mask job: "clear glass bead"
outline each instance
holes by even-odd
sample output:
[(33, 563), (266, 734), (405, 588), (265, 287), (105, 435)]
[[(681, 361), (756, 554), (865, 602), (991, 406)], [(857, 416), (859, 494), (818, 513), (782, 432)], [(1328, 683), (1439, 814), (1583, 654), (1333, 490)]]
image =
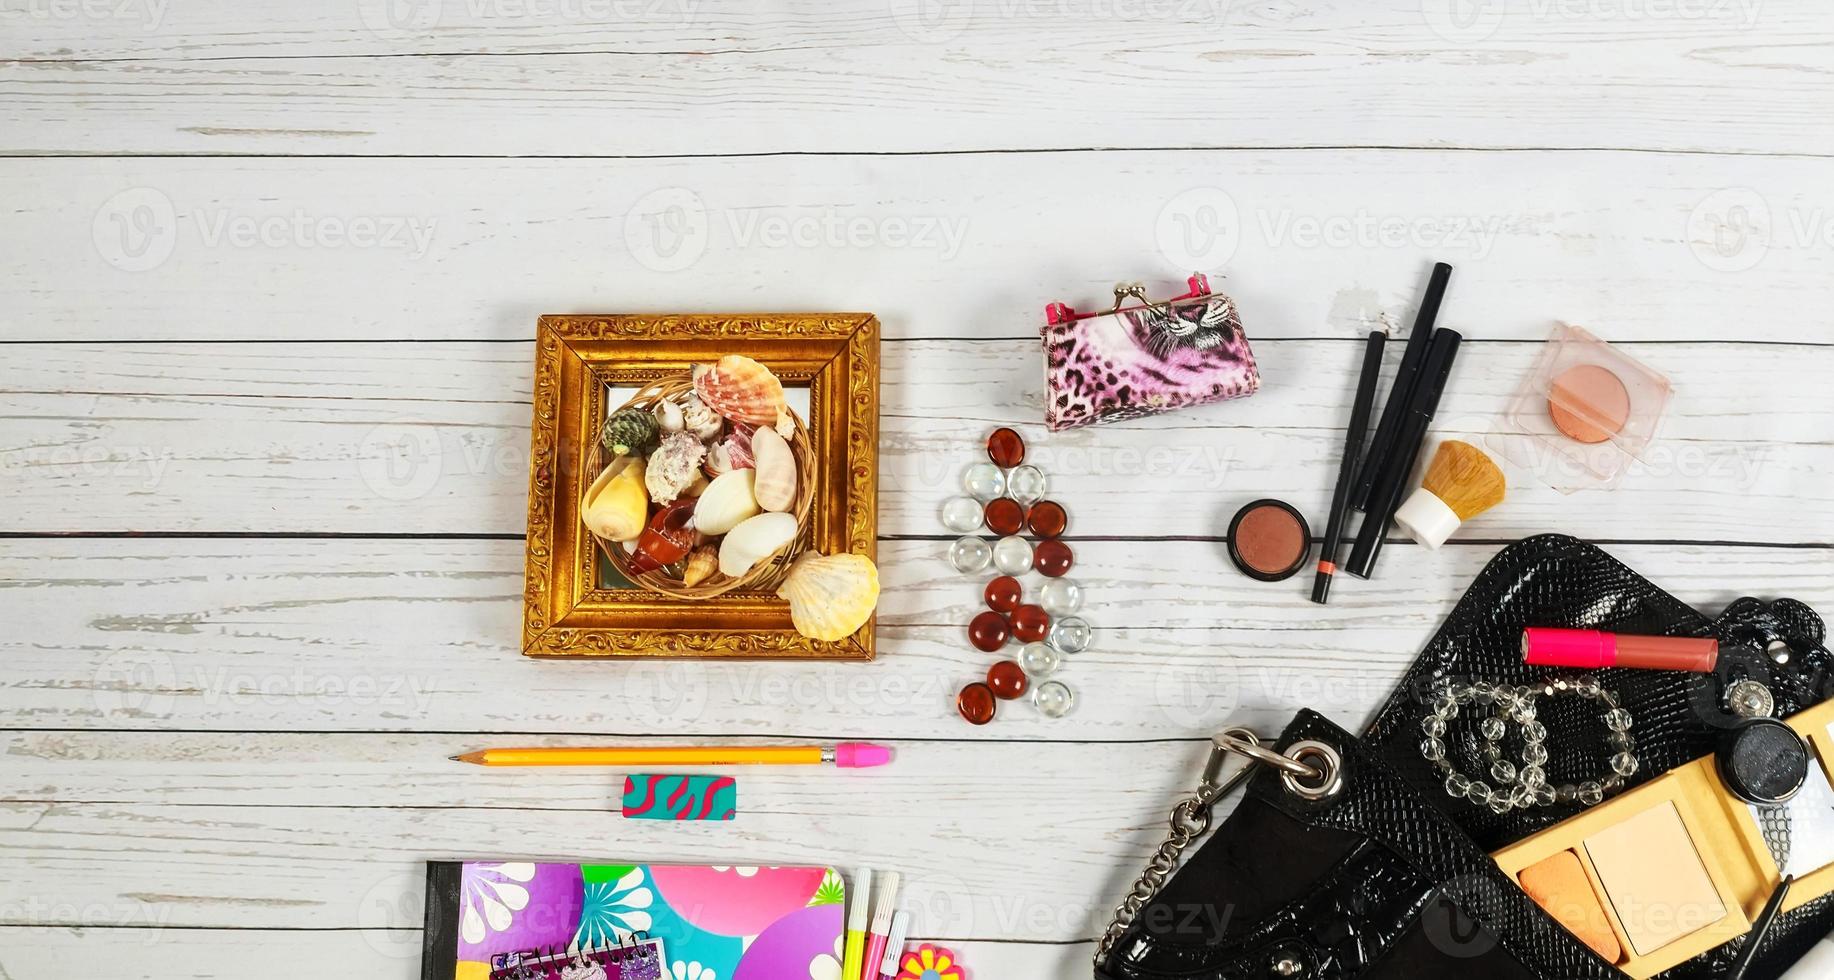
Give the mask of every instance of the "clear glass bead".
[(1058, 650), (1043, 642), (1035, 642), (1024, 645), (1017, 660), (1028, 678), (1039, 679), (1049, 676), (1061, 666), (1062, 656)]
[(1022, 574), (1032, 566), (1032, 547), (1025, 539), (1016, 535), (1011, 535), (998, 540), (992, 548), (992, 559), (995, 566), (1002, 574), (1013, 575)]
[(976, 573), (986, 568), (992, 558), (992, 548), (979, 536), (968, 535), (959, 539), (952, 544), (949, 550), (949, 561), (956, 570), (965, 573)]
[(1573, 803), (1577, 798), (1577, 788), (1571, 784), (1562, 784), (1555, 789), (1556, 800), (1561, 803)]
[(1545, 771), (1539, 764), (1527, 764), (1519, 771), (1519, 783), (1532, 790), (1537, 789), (1544, 785), (1546, 781)]
[(1507, 814), (1512, 808), (1512, 803), (1510, 798), (1500, 793), (1493, 796), (1489, 802), (1488, 806), (1492, 813), (1499, 815)]
[(1519, 724), (1525, 725), (1535, 722), (1537, 715), (1537, 709), (1534, 701), (1526, 697), (1519, 699), (1513, 712), (1513, 718)]
[(1513, 782), (1516, 777), (1516, 768), (1512, 763), (1506, 760), (1497, 760), (1490, 768), (1490, 776), (1500, 784), (1507, 784)]
[(1522, 761), (1526, 764), (1532, 766), (1543, 766), (1547, 763), (1549, 755), (1544, 745), (1539, 743), (1531, 743), (1524, 746), (1521, 755)]
[(1574, 692), (1582, 697), (1595, 698), (1600, 696), (1600, 686), (1595, 678), (1588, 676), (1577, 679), (1573, 684)]
[(1421, 729), (1425, 735), (1436, 738), (1443, 737), (1446, 730), (1446, 725), (1444, 720), (1435, 715), (1426, 715), (1421, 722)]
[(1526, 809), (1533, 804), (1535, 792), (1533, 788), (1517, 783), (1511, 790), (1509, 796), (1510, 803), (1513, 807)]
[(1627, 777), (1634, 775), (1638, 768), (1638, 760), (1628, 752), (1619, 752), (1611, 756), (1610, 761), (1611, 768), (1616, 774)]
[(941, 511), (942, 522), (947, 529), (962, 534), (974, 532), (981, 527), (983, 519), (983, 506), (979, 501), (967, 496), (955, 496), (945, 501)]
[(1502, 719), (1491, 717), (1483, 720), (1480, 724), (1480, 732), (1485, 739), (1491, 741), (1500, 741), (1506, 733), (1506, 725)]
[(1633, 750), (1635, 740), (1626, 732), (1611, 732), (1606, 739), (1607, 744), (1615, 751), (1629, 752)]
[(1007, 473), (1006, 484), (1006, 493), (1019, 503), (1029, 506), (1044, 497), (1047, 485), (1045, 474), (1036, 467), (1028, 464), (1015, 467)]
[(1580, 783), (1576, 791), (1577, 799), (1583, 804), (1589, 806), (1597, 804), (1603, 800), (1604, 795), (1602, 787), (1595, 781), (1589, 780)]
[(978, 462), (971, 465), (964, 471), (962, 480), (965, 492), (983, 503), (993, 500), (1006, 494), (1006, 473), (991, 462)]
[(1047, 680), (1033, 689), (1032, 702), (1039, 712), (1047, 718), (1060, 718), (1068, 714), (1075, 706), (1076, 698), (1073, 690), (1061, 681)]
[(1421, 742), (1421, 751), (1423, 758), (1431, 762), (1436, 762), (1445, 759), (1446, 747), (1440, 739), (1430, 737)]
[(1069, 579), (1060, 577), (1049, 579), (1039, 588), (1039, 603), (1047, 613), (1054, 617), (1062, 617), (1075, 612), (1082, 606), (1083, 596), (1079, 583)]
[(1458, 716), (1458, 704), (1451, 696), (1443, 694), (1436, 698), (1433, 704), (1433, 713), (1445, 719), (1452, 719)]
[(1556, 801), (1556, 793), (1553, 787), (1545, 783), (1534, 788), (1534, 802), (1541, 806), (1552, 806)]
[(1629, 712), (1621, 708), (1615, 708), (1605, 713), (1604, 720), (1606, 727), (1612, 731), (1619, 732), (1628, 732), (1632, 725), (1632, 718)]
[(1444, 786), (1447, 794), (1455, 798), (1464, 798), (1471, 782), (1463, 775), (1456, 773), (1449, 773), (1445, 779)]
[(1471, 691), (1474, 698), (1477, 702), (1485, 704), (1491, 703), (1495, 698), (1495, 686), (1489, 682), (1480, 681), (1471, 685)]
[(1469, 784), (1466, 793), (1467, 799), (1481, 805), (1487, 805), (1492, 797), (1492, 791), (1488, 785), (1481, 781), (1474, 781)]
[(1615, 793), (1623, 788), (1626, 782), (1625, 777), (1615, 773), (1614, 772), (1601, 781), (1601, 786), (1606, 795)]
[(1071, 616), (1056, 619), (1046, 640), (1061, 653), (1070, 654), (1080, 653), (1089, 647), (1092, 637), (1092, 629), (1088, 623), (1080, 617)]
[(1529, 721), (1522, 726), (1522, 733), (1524, 741), (1528, 743), (1544, 743), (1548, 734), (1545, 725), (1537, 721)]

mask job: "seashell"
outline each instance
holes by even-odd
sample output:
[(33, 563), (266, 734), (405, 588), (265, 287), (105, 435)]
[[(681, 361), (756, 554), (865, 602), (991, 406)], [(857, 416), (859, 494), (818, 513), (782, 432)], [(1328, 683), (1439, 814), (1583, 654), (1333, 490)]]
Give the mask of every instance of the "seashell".
[(711, 475), (716, 476), (738, 469), (752, 469), (755, 465), (751, 443), (754, 427), (735, 423), (733, 433), (710, 448), (703, 469)]
[(682, 491), (681, 498), (699, 498), (711, 482), (704, 472), (696, 473), (694, 481)]
[(683, 585), (692, 587), (699, 584), (711, 576), (717, 567), (717, 549), (710, 545), (698, 547), (689, 554), (682, 575)]
[(699, 541), (699, 535), (692, 526), (694, 502), (690, 500), (679, 500), (658, 511), (638, 538), (636, 549), (631, 555), (630, 568), (634, 573), (644, 574), (682, 560)]
[(829, 556), (806, 553), (795, 561), (777, 595), (789, 602), (794, 628), (804, 636), (823, 641), (837, 641), (854, 633), (870, 619), (880, 592), (879, 576), (874, 562), (862, 555), (844, 554)]
[(638, 537), (646, 525), (649, 501), (645, 489), (645, 462), (635, 457), (621, 457), (604, 471), (588, 488), (582, 499), (581, 522), (597, 536), (606, 541), (629, 541)]
[(795, 458), (788, 442), (773, 429), (767, 427), (757, 429), (753, 435), (751, 445), (755, 458), (754, 496), (763, 510), (777, 512), (790, 510), (795, 503), (797, 492), (797, 468)]
[(618, 456), (646, 456), (656, 447), (660, 433), (659, 421), (651, 412), (638, 408), (623, 408), (612, 414), (601, 428), (601, 440), (606, 450)]
[(651, 498), (659, 504), (672, 504), (700, 475), (700, 465), (707, 451), (705, 446), (689, 432), (674, 432), (663, 438), (659, 446), (648, 459), (645, 483)]
[(685, 419), (682, 407), (673, 401), (665, 399), (658, 403), (653, 413), (657, 419), (661, 432), (665, 434), (680, 432), (685, 429)]
[(690, 395), (682, 408), (685, 431), (689, 431), (705, 443), (713, 442), (724, 432), (725, 420), (708, 406), (698, 396)]
[(760, 513), (753, 491), (754, 470), (732, 470), (714, 479), (698, 499), (695, 511), (695, 526), (701, 533), (711, 536), (727, 533), (744, 521)]
[[(738, 577), (747, 573), (757, 564), (791, 542), (797, 534), (798, 522), (794, 516), (786, 513), (764, 513), (747, 519), (730, 530), (719, 545), (718, 570), (726, 576)], [(751, 471), (734, 471), (747, 474)]]
[(694, 370), (694, 384), (696, 393), (707, 406), (727, 419), (759, 425), (777, 425), (786, 413), (785, 394), (781, 383), (771, 371), (759, 362), (742, 355), (726, 355), (713, 365), (697, 365)]

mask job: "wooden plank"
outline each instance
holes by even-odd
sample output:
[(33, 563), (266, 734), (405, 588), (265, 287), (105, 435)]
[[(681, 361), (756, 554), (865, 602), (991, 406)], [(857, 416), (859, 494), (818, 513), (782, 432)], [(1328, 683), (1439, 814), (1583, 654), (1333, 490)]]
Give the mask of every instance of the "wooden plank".
[[(902, 747), (895, 765), (869, 772), (758, 770), (740, 774), (740, 817), (722, 825), (627, 821), (609, 811), (614, 778), (602, 773), (596, 782), (551, 772), (433, 776), (458, 765), (443, 759), (449, 737), (388, 745), (369, 735), (241, 736), (245, 759), (225, 743), (217, 760), (160, 755), (185, 742), (158, 735), (114, 735), (154, 754), (139, 761), (94, 762), (96, 772), (162, 768), (177, 784), (266, 782), (266, 798), (247, 805), (194, 804), (173, 793), (162, 803), (0, 803), (0, 852), (10, 872), (0, 880), (0, 914), (10, 924), (73, 925), (68, 913), (44, 909), (51, 901), (105, 925), (340, 929), (411, 925), (417, 917), (376, 920), (389, 910), (418, 909), (424, 861), (510, 855), (552, 860), (641, 858), (659, 862), (820, 863), (899, 870), (906, 878), (905, 903), (919, 912), (922, 932), (949, 937), (1057, 942), (1092, 938), (1121, 890), (1162, 835), (1169, 804), (1191, 787), (1208, 751), (1208, 741), (1091, 746), (1068, 743), (927, 743)], [(343, 784), (305, 807), (286, 786), (300, 769), (318, 772), (304, 781)], [(36, 764), (0, 775), (9, 796), (48, 777)], [(432, 807), (403, 805), (430, 778)], [(92, 764), (66, 757), (58, 766), (73, 777)], [(257, 774), (248, 767), (262, 757), (272, 761)]]
[(372, 0), (300, 10), (276, 0), (246, 5), (127, 0), (79, 5), (42, 0), (10, 9), (0, 59), (0, 152), (601, 155), (1172, 146), (1564, 147), (1826, 154), (1834, 150), (1834, 123), (1810, 108), (1827, 102), (1826, 18), (1814, 0), (1622, 6), (1541, 4), (1468, 8), (1404, 0), (1299, 10), (1246, 7), (1217, 0), (1136, 5), (987, 2), (932, 6), (852, 0), (797, 12), (732, 2), (446, 2), (409, 5)]
[[(34, 625), (0, 637), (0, 725), (8, 728), (548, 733), (790, 738), (1133, 739), (1196, 737), (1232, 720), (1273, 727), (1308, 705), (1355, 726), (1380, 702), (1495, 549), (1390, 547), (1377, 580), (1343, 582), (1328, 607), (1310, 604), (1303, 582), (1258, 583), (1241, 576), (1212, 542), (1082, 542), (1085, 616), (1098, 629), (1095, 645), (1072, 658), (1061, 676), (1081, 693), (1075, 714), (1056, 722), (1013, 704), (985, 729), (965, 725), (952, 713), (954, 691), (983, 674), (992, 658), (967, 646), (963, 626), (980, 605), (980, 583), (944, 566), (937, 542), (885, 542), (879, 660), (872, 664), (551, 663), (522, 659), (515, 648), (521, 586), (520, 541), (186, 540), (0, 541), (0, 620)], [(1716, 611), (1743, 594), (1796, 597), (1826, 612), (1834, 608), (1834, 552), (1822, 549), (1633, 545), (1609, 549), (1697, 608)], [(452, 751), (503, 739), (501, 735), (454, 735)]]
[[(523, 344), (390, 344), (14, 345), (0, 368), (0, 410), (7, 435), (0, 456), (14, 506), (0, 514), (0, 529), (18, 532), (134, 532), (520, 534), (525, 530), (531, 351)], [(938, 509), (994, 424), (1020, 424), (1072, 518), (1071, 535), (1220, 537), (1234, 508), (1261, 495), (1285, 498), (1313, 518), (1319, 534), (1337, 470), (1359, 341), (1265, 341), (1257, 347), (1265, 387), (1253, 398), (1136, 421), (1046, 436), (1035, 422), (1042, 417), (1039, 351), (1031, 341), (937, 340), (886, 344), (883, 350), (880, 529), (885, 536), (943, 535)], [(1823, 406), (1807, 395), (1834, 371), (1834, 346), (1630, 343), (1625, 349), (1667, 371), (1678, 390), (1655, 445), (1616, 491), (1567, 497), (1543, 485), (1538, 470), (1511, 465), (1511, 498), (1459, 531), (1465, 537), (1503, 540), (1552, 529), (1598, 538), (1834, 544), (1834, 444), (1826, 440)], [(1464, 349), (1433, 431), (1488, 444), (1541, 345), (1473, 342)], [(1559, 476), (1560, 458), (1528, 460)]]
[[(527, 339), (539, 313), (863, 309), (878, 313), (888, 338), (1035, 336), (1046, 302), (1105, 307), (1115, 280), (1147, 279), (1154, 294), (1170, 295), (1190, 269), (1226, 272), (1251, 337), (1360, 337), (1364, 318), (1387, 312), (1405, 328), (1432, 260), (1458, 266), (1444, 322), (1492, 339), (1542, 339), (1556, 318), (1589, 325), (1608, 339), (1830, 341), (1822, 311), (1834, 305), (1834, 212), (1824, 199), (1828, 166), (1819, 159), (1675, 155), (1307, 150), (1302, 151), (633, 160), (119, 159), (0, 160), (8, 207), (0, 210), (0, 320), (11, 340), (432, 338)], [(0, 123), (0, 134), (44, 132)], [(84, 114), (85, 129), (115, 133)]]
[[(65, 980), (83, 964), (108, 963), (109, 976), (118, 980), (245, 980), (253, 975), (276, 980), (324, 980), (326, 976), (361, 977), (370, 980), (419, 980), (420, 929), (393, 930), (380, 927), (352, 930), (89, 928), (0, 926), (0, 967), (11, 980)], [(942, 939), (981, 977), (999, 980), (1027, 977), (1063, 977), (1086, 971), (1092, 945)]]

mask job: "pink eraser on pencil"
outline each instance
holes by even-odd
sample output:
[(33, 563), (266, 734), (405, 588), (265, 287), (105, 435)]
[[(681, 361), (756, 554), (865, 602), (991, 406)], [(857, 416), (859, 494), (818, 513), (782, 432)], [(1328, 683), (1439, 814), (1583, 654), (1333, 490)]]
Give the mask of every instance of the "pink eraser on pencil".
[(887, 765), (892, 759), (892, 750), (888, 747), (866, 742), (843, 742), (835, 746), (835, 765), (840, 768), (869, 768)]

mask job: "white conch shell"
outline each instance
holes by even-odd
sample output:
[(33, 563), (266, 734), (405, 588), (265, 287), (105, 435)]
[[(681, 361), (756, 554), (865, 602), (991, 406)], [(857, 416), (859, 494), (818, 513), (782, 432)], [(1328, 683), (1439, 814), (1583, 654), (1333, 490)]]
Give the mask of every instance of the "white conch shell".
[(718, 568), (722, 574), (732, 577), (743, 576), (758, 563), (794, 539), (798, 530), (798, 520), (792, 515), (784, 513), (765, 513), (749, 518), (730, 530), (720, 544)]
[(710, 536), (724, 534), (760, 512), (753, 490), (754, 469), (728, 471), (715, 478), (699, 496), (694, 513), (694, 526), (700, 533)]
[(771, 427), (760, 427), (752, 434), (751, 447), (754, 458), (754, 495), (759, 505), (766, 511), (788, 511), (793, 507), (797, 494), (797, 471), (796, 460), (789, 444)]
[(793, 624), (801, 635), (824, 641), (839, 641), (860, 629), (873, 614), (880, 591), (879, 577), (875, 564), (864, 556), (850, 553), (826, 556), (807, 552), (795, 561), (777, 595), (789, 602)]
[(657, 406), (654, 412), (657, 418), (661, 432), (665, 434), (684, 431), (685, 426), (685, 419), (682, 407), (672, 400), (664, 399)]
[(685, 430), (691, 432), (704, 442), (711, 442), (719, 438), (724, 430), (725, 420), (697, 396), (690, 395), (682, 408)]
[(646, 463), (640, 458), (620, 457), (588, 487), (581, 504), (581, 522), (602, 540), (621, 541), (634, 539), (641, 533), (647, 521), (649, 500), (645, 488)]

